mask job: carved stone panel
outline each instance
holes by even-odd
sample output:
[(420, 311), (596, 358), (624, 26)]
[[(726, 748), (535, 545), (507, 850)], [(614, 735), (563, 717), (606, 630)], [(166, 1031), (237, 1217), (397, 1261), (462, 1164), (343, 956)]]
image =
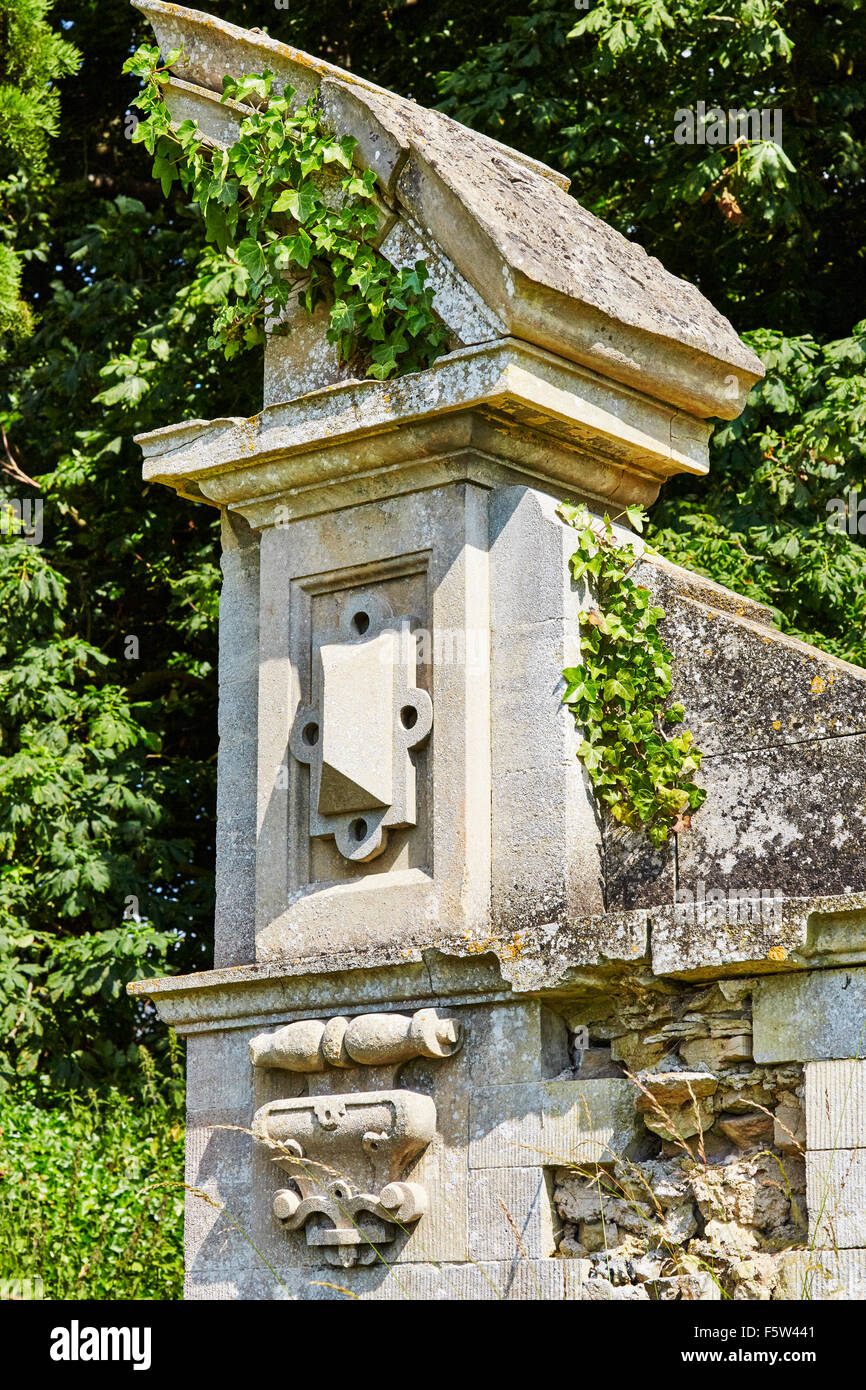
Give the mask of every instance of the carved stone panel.
[(485, 494), (481, 489), (459, 488), (346, 509), (335, 516), (313, 516), (271, 528), (262, 536), (256, 866), (257, 960), (350, 958), (380, 942), (396, 955), (453, 934), (487, 930), (490, 883), (490, 652)]
[(252, 1131), (275, 1153), (276, 1163), (288, 1173), (293, 1186), (279, 1190), (274, 1198), (273, 1215), (288, 1232), (304, 1228), (308, 1246), (321, 1246), (326, 1263), (347, 1266), (375, 1261), (378, 1246), (394, 1239), (396, 1227), (417, 1221), (427, 1209), (427, 1193), (422, 1184), (400, 1181), (400, 1174), (430, 1143), (436, 1128), (436, 1107), (430, 1096), (400, 1090), (340, 1095), (315, 1096), (271, 1102), (256, 1113)]
[(430, 694), (416, 686), (416, 646), (410, 615), (395, 616), (385, 596), (374, 591), (353, 594), (344, 604), (338, 630), (314, 638), (313, 665), (314, 704), (298, 708), (289, 744), (295, 759), (310, 766), (309, 827), (310, 836), (333, 836), (343, 858), (364, 863), (379, 856), (387, 846), (388, 830), (417, 824), (415, 769), (410, 753), (428, 738), (434, 718)]

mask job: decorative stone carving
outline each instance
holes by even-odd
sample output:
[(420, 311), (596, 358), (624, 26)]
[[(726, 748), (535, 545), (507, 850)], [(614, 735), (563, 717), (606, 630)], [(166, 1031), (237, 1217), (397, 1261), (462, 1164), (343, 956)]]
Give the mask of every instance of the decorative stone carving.
[(340, 1095), (315, 1096), (271, 1102), (260, 1109), (254, 1117), (253, 1132), (279, 1154), (276, 1161), (291, 1177), (293, 1185), (275, 1193), (273, 1213), (288, 1232), (305, 1227), (308, 1246), (321, 1246), (326, 1263), (346, 1267), (374, 1262), (379, 1246), (394, 1239), (398, 1228), (416, 1222), (427, 1209), (427, 1192), (422, 1184), (399, 1180), (409, 1163), (426, 1149), (436, 1130), (436, 1107), (430, 1096), (399, 1090)]
[[(273, 1208), (275, 1217), (288, 1232), (304, 1228), (309, 1246), (320, 1247), (327, 1263), (343, 1267), (374, 1262), (380, 1246), (394, 1240), (398, 1230), (416, 1222), (427, 1211), (428, 1199), (423, 1184), (402, 1180), (407, 1168), (428, 1146), (436, 1130), (436, 1105), (428, 1095), (396, 1089), (342, 1094), (322, 1093), (270, 1102), (255, 1112), (252, 1131), (275, 1155), (277, 1164), (291, 1176), (292, 1185), (276, 1192)], [(460, 1027), (454, 1020), (439, 1018), (434, 1008), (426, 1008), (410, 1017), (398, 1014), (370, 1014), (353, 1019), (301, 1020), (251, 1040), (250, 1053), (253, 1066), (307, 1073), (309, 1089), (315, 1088), (318, 1074), (333, 1068), (396, 1066), (415, 1057), (445, 1058), (456, 1052), (462, 1042)]]
[(460, 1027), (454, 1020), (439, 1018), (434, 1008), (417, 1011), (412, 1017), (394, 1013), (363, 1015), (352, 1020), (337, 1016), (327, 1021), (316, 1019), (293, 1022), (274, 1032), (260, 1035), (250, 1043), (251, 1062), (256, 1066), (308, 1073), (323, 1072), (328, 1067), (351, 1067), (357, 1065), (378, 1065), (403, 1062), (416, 1057), (441, 1058), (450, 1056), (459, 1048), (461, 1040)]
[(415, 686), (415, 647), (409, 616), (395, 617), (385, 597), (372, 592), (353, 596), (343, 607), (338, 631), (313, 640), (313, 703), (297, 710), (289, 745), (296, 760), (310, 765), (310, 836), (333, 836), (340, 853), (351, 862), (365, 862), (378, 856), (386, 848), (388, 829), (416, 825), (415, 766), (409, 754), (428, 738), (433, 720), (432, 702), (427, 692)]

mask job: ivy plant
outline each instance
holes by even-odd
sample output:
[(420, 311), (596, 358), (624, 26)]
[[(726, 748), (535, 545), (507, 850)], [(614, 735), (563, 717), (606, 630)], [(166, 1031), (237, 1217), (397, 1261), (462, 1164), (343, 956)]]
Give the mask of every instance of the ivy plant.
[[(643, 827), (656, 847), (689, 823), (689, 817), (704, 801), (707, 793), (692, 780), (702, 757), (687, 729), (675, 734), (665, 728), (682, 723), (685, 713), (682, 703), (670, 703), (672, 657), (658, 630), (665, 610), (651, 602), (650, 590), (634, 581), (632, 574), (641, 560), (632, 544), (616, 539), (611, 517), (593, 518), (586, 507), (565, 502), (558, 508), (560, 517), (578, 531), (578, 546), (570, 561), (573, 579), (586, 581), (593, 606), (580, 613), (582, 665), (564, 670), (566, 688), (563, 697), (584, 737), (577, 753), (589, 775), (599, 801), (620, 824), (636, 830)], [(643, 530), (644, 514), (640, 507), (629, 507), (624, 514), (636, 530)]]
[(449, 333), (433, 310), (433, 291), (424, 262), (396, 270), (374, 245), (381, 223), (374, 172), (353, 167), (354, 137), (336, 137), (323, 130), (315, 94), (296, 108), (290, 86), (278, 94), (271, 71), (236, 79), (224, 76), (222, 102), (232, 102), (231, 112), (238, 122), (237, 138), (227, 149), (203, 137), (194, 121), (187, 119), (173, 129), (164, 93), (171, 67), (183, 64), (182, 50), (172, 51), (162, 63), (158, 48), (144, 45), (124, 65), (124, 69), (144, 82), (135, 104), (143, 113), (132, 136), (154, 157), (153, 171), (167, 197), (175, 181), (200, 209), (215, 254), (205, 269), (207, 298), (218, 305), (210, 347), (222, 347), (227, 358), (264, 341), (266, 326), (277, 320), (294, 294), (310, 314), (323, 302), (329, 306), (328, 339), (336, 345), (340, 360), (377, 379), (424, 369), (448, 347)]

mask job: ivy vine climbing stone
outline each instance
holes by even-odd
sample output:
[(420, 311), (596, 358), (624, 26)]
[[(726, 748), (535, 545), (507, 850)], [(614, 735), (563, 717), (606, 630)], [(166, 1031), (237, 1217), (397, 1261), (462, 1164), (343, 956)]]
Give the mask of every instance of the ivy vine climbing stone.
[[(599, 801), (616, 821), (632, 829), (644, 828), (656, 846), (688, 824), (688, 815), (702, 805), (707, 793), (692, 780), (702, 758), (688, 730), (668, 735), (663, 727), (681, 723), (686, 715), (682, 704), (670, 702), (672, 656), (657, 629), (665, 610), (651, 603), (651, 592), (630, 576), (641, 560), (633, 545), (617, 541), (611, 517), (593, 518), (586, 507), (564, 502), (558, 510), (561, 518), (576, 529), (580, 540), (570, 562), (574, 580), (586, 579), (596, 605), (580, 613), (582, 665), (564, 670), (566, 689), (563, 697), (584, 737), (577, 753), (588, 772)], [(637, 531), (643, 529), (644, 515), (640, 507), (628, 507), (625, 514)]]
[(143, 89), (134, 104), (144, 113), (132, 136), (154, 157), (153, 171), (167, 197), (176, 181), (202, 213), (213, 252), (199, 269), (199, 293), (217, 309), (210, 347), (222, 347), (227, 358), (265, 341), (266, 326), (280, 332), (279, 318), (293, 294), (310, 314), (323, 302), (329, 306), (328, 336), (343, 362), (351, 363), (358, 373), (381, 379), (424, 369), (448, 348), (449, 334), (433, 309), (433, 293), (423, 261), (397, 270), (375, 249), (380, 223), (374, 171), (358, 172), (353, 166), (354, 138), (337, 138), (323, 130), (315, 96), (293, 109), (293, 88), (275, 93), (273, 72), (223, 79), (223, 97), (238, 120), (237, 140), (227, 149), (204, 137), (190, 118), (173, 128), (164, 93), (171, 68), (183, 64), (183, 50), (174, 50), (162, 61), (158, 47), (144, 45), (125, 64), (123, 70), (142, 79)]

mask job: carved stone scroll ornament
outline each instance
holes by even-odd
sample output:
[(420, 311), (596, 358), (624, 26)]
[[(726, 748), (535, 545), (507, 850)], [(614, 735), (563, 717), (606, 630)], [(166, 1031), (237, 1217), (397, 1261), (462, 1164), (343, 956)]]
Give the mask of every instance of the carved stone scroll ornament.
[[(288, 1232), (304, 1227), (308, 1246), (320, 1247), (326, 1263), (344, 1267), (375, 1262), (380, 1247), (422, 1216), (429, 1205), (424, 1185), (403, 1179), (408, 1166), (424, 1151), (436, 1132), (436, 1107), (431, 1097), (407, 1089), (389, 1089), (336, 1094), (329, 1092), (269, 1102), (253, 1116), (253, 1133), (269, 1149), (280, 1167), (290, 1174), (292, 1185), (276, 1192), (273, 1215)], [(415, 1057), (444, 1058), (456, 1052), (462, 1042), (459, 1026), (451, 1019), (441, 1019), (431, 1007), (410, 1017), (394, 1014), (365, 1015), (354, 1019), (303, 1020), (255, 1038), (250, 1045), (253, 1065), (306, 1073), (312, 1087), (318, 1074), (337, 1068), (396, 1066)]]
[(310, 766), (310, 836), (333, 836), (340, 853), (351, 862), (366, 862), (384, 852), (389, 830), (417, 824), (415, 769), (410, 753), (428, 738), (434, 718), (431, 697), (416, 685), (416, 650), (409, 616), (395, 617), (385, 597), (375, 593), (362, 593), (350, 599), (343, 608), (338, 632), (313, 641), (313, 703), (297, 710), (289, 742), (295, 759)]
[(376, 1066), (407, 1061), (416, 1057), (445, 1058), (457, 1051), (461, 1043), (460, 1026), (453, 1020), (440, 1018), (433, 1007), (417, 1011), (412, 1017), (394, 1013), (370, 1014), (354, 1018), (335, 1017), (327, 1021), (316, 1019), (299, 1021), (254, 1038), (250, 1045), (252, 1065), (308, 1073), (322, 1072), (330, 1067)]

